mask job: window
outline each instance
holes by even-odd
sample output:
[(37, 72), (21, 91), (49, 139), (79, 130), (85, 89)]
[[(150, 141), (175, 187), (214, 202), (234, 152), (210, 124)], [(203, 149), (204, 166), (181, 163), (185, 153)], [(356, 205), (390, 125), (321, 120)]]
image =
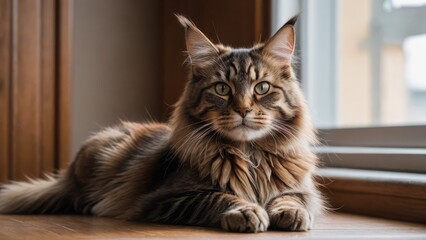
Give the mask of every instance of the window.
[(374, 169), (413, 172), (426, 172), (426, 27), (426, 0), (386, 0), (333, 1), (286, 0), (273, 2), (274, 21), (273, 30), (277, 29), (284, 21), (297, 12), (301, 12), (298, 28), (300, 67), (299, 77), (315, 123), (320, 130), (320, 136), (326, 145), (317, 149), (328, 166)]

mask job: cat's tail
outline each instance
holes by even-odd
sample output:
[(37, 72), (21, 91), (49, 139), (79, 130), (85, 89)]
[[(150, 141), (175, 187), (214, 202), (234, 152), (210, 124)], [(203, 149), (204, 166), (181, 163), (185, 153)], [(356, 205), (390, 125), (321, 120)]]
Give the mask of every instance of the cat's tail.
[(70, 189), (68, 189), (66, 182), (62, 174), (56, 177), (48, 176), (44, 179), (30, 180), (27, 182), (14, 182), (0, 186), (0, 213), (16, 214), (21, 213), (59, 213), (70, 212), (71, 203), (70, 198)]

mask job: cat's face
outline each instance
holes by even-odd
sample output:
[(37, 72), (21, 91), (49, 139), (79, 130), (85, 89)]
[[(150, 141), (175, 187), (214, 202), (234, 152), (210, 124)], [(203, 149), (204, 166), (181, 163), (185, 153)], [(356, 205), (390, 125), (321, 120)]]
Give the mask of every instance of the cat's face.
[(291, 65), (291, 58), (294, 48), (294, 30), (292, 24), (286, 25), (264, 45), (259, 45), (249, 49), (235, 49), (213, 44), (191, 23), (187, 19), (179, 18), (186, 29), (187, 48), (192, 69), (192, 78), (186, 90), (187, 114), (199, 122), (208, 129), (236, 141), (251, 141), (279, 133), (291, 134), (292, 127), (291, 122), (297, 112), (299, 91), (297, 83), (293, 76)]
[[(189, 97), (194, 97), (195, 101), (191, 113), (194, 117), (207, 122), (211, 122), (214, 129), (224, 135), (232, 139), (240, 141), (248, 141), (263, 137), (273, 130), (278, 130), (279, 122), (283, 122), (294, 117), (294, 111), (291, 106), (291, 99), (287, 99), (291, 93), (291, 84), (287, 83), (292, 80), (283, 78), (263, 57), (258, 49), (233, 49), (219, 57), (215, 64), (209, 67), (210, 69), (202, 73), (202, 79), (195, 81), (191, 84), (194, 94)], [(289, 69), (283, 70), (284, 71), (291, 71)], [(289, 73), (284, 76), (292, 75)]]

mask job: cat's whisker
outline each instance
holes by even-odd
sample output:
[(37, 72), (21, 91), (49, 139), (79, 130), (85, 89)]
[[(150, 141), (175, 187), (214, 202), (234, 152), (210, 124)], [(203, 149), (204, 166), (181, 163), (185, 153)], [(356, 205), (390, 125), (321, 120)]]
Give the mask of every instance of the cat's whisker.
[[(275, 125), (273, 125), (274, 133), (280, 135), (286, 139), (286, 141), (295, 141), (301, 144), (298, 137), (288, 129), (277, 124)], [(290, 147), (292, 150), (293, 154), (295, 154), (297, 152), (293, 145), (294, 144), (287, 144), (287, 147)]]
[[(176, 154), (177, 154), (187, 145), (188, 141), (193, 141), (193, 137), (197, 134), (199, 134), (200, 131), (207, 127), (209, 127), (213, 124), (210, 122), (207, 123), (197, 128), (192, 131), (190, 131), (176, 142), (171, 146), (176, 150)], [(177, 150), (176, 148), (177, 146)], [(183, 141), (185, 142), (182, 142)]]
[[(217, 131), (212, 134), (212, 135), (208, 140), (204, 146), (203, 151), (202, 151), (204, 154), (203, 159), (210, 159), (207, 155), (207, 151), (209, 147), (209, 145), (212, 139), (214, 139), (217, 134), (218, 136), (218, 132)], [(217, 142), (217, 137), (216, 140)]]
[[(195, 145), (193, 145), (193, 148), (198, 149), (199, 144), (203, 144), (204, 143), (204, 139), (207, 134), (211, 133), (212, 129), (210, 128), (209, 128), (204, 131), (205, 132), (199, 133), (199, 135), (195, 137), (197, 138), (194, 138)], [(204, 151), (200, 151), (202, 152), (197, 153), (197, 155), (202, 155), (200, 154)], [(194, 157), (192, 157), (190, 158), (194, 159)], [(197, 157), (196, 155), (195, 157)], [(188, 149), (189, 151), (189, 148)]]
[(275, 146), (274, 154), (277, 154), (278, 152), (278, 144), (276, 139), (272, 132), (272, 130), (268, 130), (268, 133), (272, 138), (274, 140)]

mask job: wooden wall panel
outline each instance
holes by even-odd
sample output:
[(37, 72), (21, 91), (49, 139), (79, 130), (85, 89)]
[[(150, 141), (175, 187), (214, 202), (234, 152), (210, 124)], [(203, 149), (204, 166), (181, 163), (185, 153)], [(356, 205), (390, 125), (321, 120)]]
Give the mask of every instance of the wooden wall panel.
[(232, 1), (226, 0), (163, 0), (162, 13), (162, 76), (164, 107), (163, 112), (167, 115), (170, 111), (170, 106), (176, 102), (182, 91), (186, 78), (187, 73), (183, 66), (185, 46), (184, 41), (184, 32), (182, 27), (178, 23), (174, 14), (176, 13), (181, 14), (193, 20), (198, 27), (215, 43), (221, 42), (221, 43), (237, 47), (250, 47), (255, 43), (268, 38), (270, 33), (270, 0), (236, 0)]
[(0, 24), (0, 127), (0, 181), (12, 180), (22, 180), (28, 177), (40, 177), (43, 173), (52, 171), (56, 165), (56, 127), (57, 123), (56, 114), (56, 86), (57, 50), (56, 23), (57, 13), (55, 0), (43, 0), (39, 1), (27, 0), (0, 0), (1, 19)]
[(57, 103), (56, 107), (57, 113), (57, 127), (56, 131), (57, 141), (57, 169), (65, 168), (71, 160), (71, 113), (72, 65), (72, 35), (73, 0), (62, 0), (58, 2), (57, 10), (58, 30), (57, 34), (58, 38), (58, 51), (57, 78), (58, 78), (56, 91), (57, 95)]
[(3, 182), (7, 180), (9, 176), (9, 149), (10, 133), (9, 129), (10, 109), (10, 64), (9, 57), (10, 59), (11, 29), (11, 0), (0, 0), (0, 182)]
[(40, 32), (40, 1), (24, 0), (20, 1), (13, 1), (14, 14), (15, 13), (13, 25), (12, 86), (12, 120), (11, 124), (12, 136), (11, 156), (12, 164), (12, 179), (24, 179), (26, 175), (31, 177), (35, 177), (39, 175), (40, 167), (40, 121), (40, 80), (41, 76), (40, 67), (40, 38), (38, 37)]
[(41, 97), (41, 122), (40, 120), (41, 132), (41, 168), (41, 172), (51, 172), (56, 166), (56, 150), (57, 148), (55, 139), (56, 137), (56, 97), (57, 95), (56, 90), (57, 86), (56, 79), (57, 74), (56, 53), (58, 43), (56, 40), (56, 8), (56, 0), (43, 0), (41, 8), (41, 33), (42, 37), (41, 42)]

